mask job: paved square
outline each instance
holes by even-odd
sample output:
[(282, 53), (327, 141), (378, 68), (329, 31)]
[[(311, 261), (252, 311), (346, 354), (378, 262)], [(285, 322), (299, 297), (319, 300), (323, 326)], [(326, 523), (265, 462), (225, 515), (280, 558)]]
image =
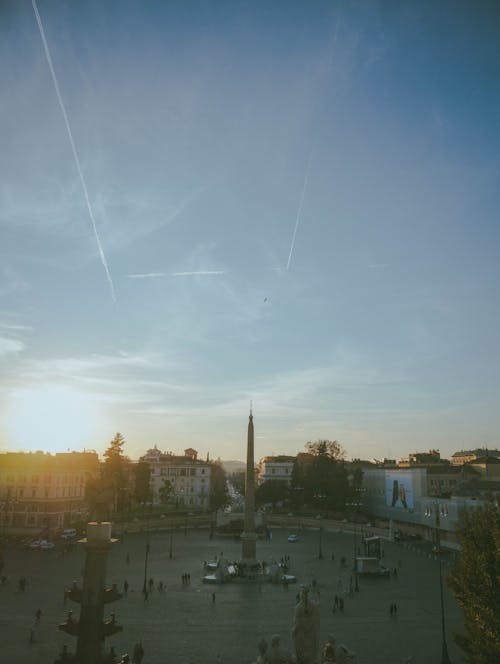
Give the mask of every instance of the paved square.
[[(106, 647), (113, 645), (117, 653), (131, 652), (134, 642), (142, 639), (145, 650), (144, 664), (250, 663), (256, 659), (258, 639), (280, 632), (283, 645), (291, 649), (291, 629), (297, 586), (282, 587), (266, 583), (236, 582), (221, 586), (207, 586), (201, 582), (203, 562), (223, 552), (228, 559), (238, 559), (242, 548), (238, 540), (216, 537), (209, 541), (207, 529), (180, 531), (173, 536), (173, 559), (169, 558), (169, 534), (152, 533), (147, 577), (165, 583), (167, 591), (162, 594), (155, 590), (146, 605), (141, 594), (144, 575), (146, 535), (126, 534), (124, 542), (115, 544), (109, 558), (107, 583), (117, 583), (121, 591), (126, 578), (130, 586), (128, 596), (106, 607), (106, 615), (115, 610), (118, 622), (124, 626), (124, 632), (107, 640)], [(321, 595), (321, 643), (330, 632), (358, 654), (358, 664), (400, 664), (406, 656), (413, 655), (417, 664), (440, 661), (441, 639), (438, 563), (426, 555), (392, 543), (385, 543), (385, 563), (398, 569), (397, 577), (370, 579), (360, 578), (360, 592), (348, 595), (355, 541), (354, 535), (325, 528), (322, 539), (323, 560), (318, 560), (319, 530), (302, 530), (298, 543), (287, 543), (288, 529), (273, 529), (272, 542), (258, 540), (257, 549), (259, 559), (280, 558), (286, 554), (291, 555), (291, 573), (296, 574), (300, 583), (310, 584), (315, 579)], [(74, 578), (80, 582), (85, 553), (80, 548), (62, 557), (55, 551), (6, 550), (6, 572), (10, 582), (0, 589), (0, 635), (3, 661), (25, 664), (51, 664), (65, 642), (74, 650), (75, 640), (56, 629), (71, 607), (78, 616), (78, 606), (69, 601), (64, 608), (63, 590)], [(449, 652), (453, 663), (461, 660), (460, 652), (453, 642), (452, 632), (461, 629), (461, 615), (452, 596), (445, 588), (445, 599)], [(37, 608), (43, 612), (38, 643), (29, 643), (30, 630)], [(345, 592), (345, 614), (332, 613), (333, 596)], [(22, 574), (29, 578), (26, 593), (17, 592), (17, 580)], [(388, 606), (394, 601), (398, 604), (398, 617), (391, 618)], [(191, 585), (182, 585), (182, 573), (191, 574)], [(343, 555), (347, 560), (347, 568), (342, 568), (339, 561)]]

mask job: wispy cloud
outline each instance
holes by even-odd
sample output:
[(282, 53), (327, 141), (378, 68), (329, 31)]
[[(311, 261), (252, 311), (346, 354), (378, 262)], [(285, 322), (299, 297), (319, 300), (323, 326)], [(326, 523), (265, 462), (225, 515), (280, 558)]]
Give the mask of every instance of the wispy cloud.
[(24, 343), (19, 340), (4, 337), (0, 337), (0, 358), (10, 355), (19, 353), (24, 350), (25, 346)]
[(135, 273), (123, 275), (125, 278), (134, 279), (150, 279), (172, 277), (206, 276), (219, 275), (227, 274), (225, 270), (198, 270), (196, 271), (168, 272)]
[(33, 331), (33, 328), (30, 326), (22, 325), (18, 324), (14, 324), (3, 322), (0, 321), (0, 328), (5, 330), (16, 331)]

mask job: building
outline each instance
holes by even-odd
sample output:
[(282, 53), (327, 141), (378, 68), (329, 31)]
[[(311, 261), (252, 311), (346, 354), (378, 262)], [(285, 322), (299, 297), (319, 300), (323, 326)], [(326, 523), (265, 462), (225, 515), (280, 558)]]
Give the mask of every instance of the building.
[(257, 482), (260, 485), (267, 481), (272, 480), (282, 481), (290, 485), (292, 476), (293, 467), (296, 457), (294, 456), (278, 455), (280, 456), (267, 456), (260, 460), (258, 465)]
[(449, 462), (441, 459), (440, 452), (434, 449), (432, 449), (427, 452), (420, 452), (410, 453), (408, 457), (409, 465), (432, 464), (441, 464), (443, 463), (448, 464)]
[(209, 462), (198, 460), (197, 451), (191, 448), (185, 449), (184, 456), (161, 452), (156, 446), (138, 460), (149, 464), (151, 473), (151, 490), (154, 503), (162, 503), (160, 488), (165, 485), (165, 481), (169, 481), (171, 488), (170, 502), (178, 506), (186, 506), (191, 508), (208, 509), (209, 505), (211, 466)]
[(98, 455), (94, 452), (76, 452), (51, 454), (40, 452), (33, 453), (8, 453), (0, 454), (0, 523), (5, 530), (33, 529), (54, 531), (81, 520), (86, 516), (88, 511), (84, 499), (87, 479), (99, 476), (99, 464)]
[(496, 449), (492, 450), (485, 448), (477, 448), (472, 450), (464, 450), (456, 452), (452, 455), (451, 460), (451, 465), (462, 465), (470, 462), (482, 457), (493, 457), (500, 458), (500, 451)]

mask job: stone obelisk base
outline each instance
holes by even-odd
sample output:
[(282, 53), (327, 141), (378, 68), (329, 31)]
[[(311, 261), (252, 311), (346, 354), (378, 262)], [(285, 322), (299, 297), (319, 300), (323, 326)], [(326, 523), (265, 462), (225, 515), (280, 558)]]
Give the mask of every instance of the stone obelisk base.
[(242, 562), (248, 565), (253, 565), (257, 563), (256, 556), (256, 549), (257, 533), (249, 533), (243, 532), (241, 536), (242, 544)]

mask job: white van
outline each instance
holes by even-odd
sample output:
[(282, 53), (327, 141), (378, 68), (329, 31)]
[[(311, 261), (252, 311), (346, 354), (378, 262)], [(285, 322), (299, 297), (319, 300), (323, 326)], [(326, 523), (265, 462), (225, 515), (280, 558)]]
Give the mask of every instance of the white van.
[(76, 529), (72, 528), (68, 528), (70, 529), (64, 529), (61, 535), (62, 540), (63, 539), (70, 539), (76, 537), (77, 533)]

